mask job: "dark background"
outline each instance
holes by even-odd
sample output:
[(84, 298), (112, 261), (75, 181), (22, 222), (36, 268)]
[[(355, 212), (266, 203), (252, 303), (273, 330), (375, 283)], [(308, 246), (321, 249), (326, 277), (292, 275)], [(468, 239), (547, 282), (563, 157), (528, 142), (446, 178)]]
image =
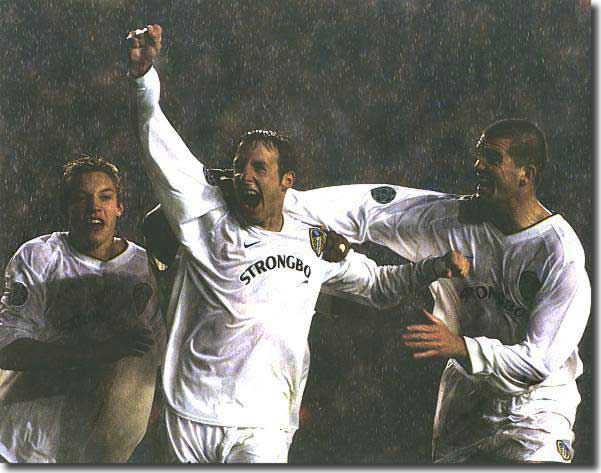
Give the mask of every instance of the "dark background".
[[(589, 1), (449, 0), (237, 2), (233, 1), (3, 1), (0, 19), (0, 266), (4, 267), (21, 243), (36, 236), (65, 228), (58, 199), (61, 165), (82, 153), (100, 154), (116, 162), (126, 176), (126, 212), (119, 229), (127, 238), (140, 242), (139, 220), (156, 202), (138, 159), (139, 149), (129, 127), (125, 35), (130, 28), (158, 22), (165, 28), (164, 47), (159, 66), (163, 84), (163, 108), (193, 152), (209, 166), (228, 166), (232, 141), (249, 128), (276, 128), (291, 132), (302, 154), (299, 189), (346, 183), (390, 183), (458, 193), (473, 192), (472, 150), (482, 128), (495, 119), (509, 116), (526, 117), (538, 123), (547, 135), (552, 159), (540, 194), (544, 204), (565, 216), (577, 231), (588, 257), (587, 268), (592, 279), (593, 233), (591, 5)], [(312, 329), (313, 362), (303, 410), (303, 423), (291, 451), (291, 462), (330, 463), (429, 463), (431, 427), (441, 363), (414, 364), (398, 344), (399, 310), (378, 313), (334, 302), (334, 312), (341, 316), (316, 316)], [(583, 399), (576, 422), (576, 463), (593, 463), (593, 331), (590, 324), (580, 349), (586, 371), (579, 381)], [(367, 251), (380, 262), (399, 262), (390, 252), (370, 247)], [(407, 318), (415, 317), (415, 305), (407, 305), (400, 312)]]

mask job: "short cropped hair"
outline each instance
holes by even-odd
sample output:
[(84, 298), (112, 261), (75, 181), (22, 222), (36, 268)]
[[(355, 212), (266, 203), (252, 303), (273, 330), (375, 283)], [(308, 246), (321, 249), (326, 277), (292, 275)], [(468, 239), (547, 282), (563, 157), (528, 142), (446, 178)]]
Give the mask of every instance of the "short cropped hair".
[(533, 165), (537, 170), (536, 177), (534, 183), (537, 187), (541, 181), (543, 172), (545, 168), (548, 158), (547, 144), (543, 132), (533, 123), (524, 119), (505, 119), (494, 122), (484, 130), (483, 135), (485, 139), (510, 139), (511, 143), (509, 148), (508, 153), (518, 166)]
[(82, 174), (90, 172), (101, 172), (107, 175), (111, 180), (116, 189), (117, 197), (117, 201), (121, 203), (121, 187), (122, 179), (119, 170), (116, 165), (101, 157), (96, 156), (83, 155), (79, 158), (68, 162), (63, 168), (62, 192), (61, 196), (63, 205), (67, 205), (75, 183)]
[(285, 173), (290, 171), (294, 172), (297, 164), (297, 154), (293, 143), (289, 135), (285, 132), (269, 130), (252, 130), (244, 133), (240, 137), (234, 151), (234, 158), (244, 152), (254, 148), (259, 143), (263, 143), (266, 147), (274, 149), (278, 152), (278, 169), (279, 177), (282, 178)]

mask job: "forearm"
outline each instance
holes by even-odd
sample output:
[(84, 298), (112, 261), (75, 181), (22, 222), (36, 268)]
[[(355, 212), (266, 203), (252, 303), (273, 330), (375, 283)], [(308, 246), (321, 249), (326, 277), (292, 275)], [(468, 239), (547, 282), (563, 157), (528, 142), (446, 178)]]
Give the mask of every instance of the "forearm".
[(99, 384), (107, 389), (102, 394), (102, 406), (95, 418), (93, 426), (79, 460), (83, 463), (125, 463), (145, 434), (151, 411), (157, 376), (157, 361), (160, 357), (160, 352), (155, 349), (148, 352), (142, 357), (138, 358), (133, 357), (120, 360), (109, 369), (104, 372), (103, 378)]
[(22, 338), (14, 341), (0, 350), (0, 369), (22, 371), (41, 369), (53, 369), (74, 368), (88, 365), (94, 363), (93, 347), (89, 344), (78, 346), (61, 345), (53, 343), (42, 342), (31, 339)]
[(545, 361), (545, 354), (532, 344), (524, 343), (508, 346), (497, 340), (484, 337), (464, 337), (466, 344), (470, 365), (470, 373), (486, 381), (490, 384), (503, 391), (512, 394), (520, 394), (528, 390), (532, 386), (543, 381), (552, 373)]
[(152, 68), (148, 73), (133, 82), (134, 92), (134, 119), (140, 143), (143, 149), (143, 155), (142, 164), (170, 222), (186, 220), (182, 214), (184, 209), (179, 205), (179, 198), (184, 191), (185, 183), (183, 177), (186, 173), (179, 170), (186, 161), (180, 157), (191, 154), (186, 147), (163, 113), (159, 105), (160, 83), (156, 70)]
[(346, 297), (361, 303), (370, 305), (381, 309), (398, 305), (402, 299), (415, 294), (416, 290), (425, 287), (435, 279), (434, 268), (435, 258), (428, 258), (418, 263), (412, 263), (396, 266), (379, 266), (364, 255), (351, 251), (347, 257), (348, 265), (340, 277), (328, 283), (326, 288), (334, 290), (337, 294), (344, 293)]
[(436, 270), (438, 258), (432, 257), (421, 261), (417, 263), (408, 263), (396, 266), (379, 266), (375, 270), (371, 284), (371, 290), (370, 299), (374, 305), (380, 308), (385, 308), (398, 305), (401, 300), (414, 295), (419, 290), (424, 288), (437, 279)]
[(207, 183), (204, 174), (205, 168), (192, 154), (163, 113), (159, 105), (160, 83), (156, 70), (152, 67), (145, 75), (133, 81), (134, 105), (134, 116), (139, 139), (144, 151), (142, 163), (173, 230), (178, 234), (178, 225), (201, 215), (223, 203), (219, 189)]

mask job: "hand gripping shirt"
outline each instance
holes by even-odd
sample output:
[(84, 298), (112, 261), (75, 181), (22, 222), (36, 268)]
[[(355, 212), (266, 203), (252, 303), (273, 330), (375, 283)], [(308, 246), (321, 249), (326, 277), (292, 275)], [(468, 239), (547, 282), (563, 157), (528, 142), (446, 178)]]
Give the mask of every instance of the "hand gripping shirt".
[[(90, 340), (100, 341), (134, 326), (143, 325), (154, 331), (156, 349), (143, 358), (127, 357), (107, 366), (19, 371), (0, 370), (0, 454), (10, 462), (21, 463), (55, 462), (66, 463), (86, 461), (82, 456), (89, 442), (107, 442), (107, 449), (114, 439), (113, 452), (104, 461), (126, 461), (145, 432), (153, 396), (159, 352), (165, 336), (164, 324), (158, 306), (155, 285), (149, 273), (146, 252), (140, 247), (128, 241), (125, 251), (109, 261), (101, 261), (79, 253), (67, 242), (67, 234), (59, 232), (33, 239), (22, 246), (8, 263), (5, 275), (5, 290), (0, 303), (0, 349), (22, 338), (56, 344), (75, 345)], [(114, 429), (102, 422), (114, 422), (115, 415), (120, 418)], [(101, 437), (108, 428), (112, 440)]]
[(298, 425), (298, 410), (307, 372), (307, 338), (316, 301), (322, 284), (378, 306), (396, 305), (404, 294), (416, 288), (423, 274), (423, 267), (416, 265), (377, 267), (373, 261), (351, 251), (342, 263), (328, 263), (321, 258), (324, 234), (318, 229), (286, 214), (281, 232), (271, 232), (256, 226), (242, 226), (233, 210), (228, 208), (219, 188), (208, 184), (203, 165), (190, 153), (159, 108), (159, 78), (153, 68), (146, 75), (136, 80), (135, 87), (139, 132), (145, 152), (144, 164), (171, 226), (181, 243), (178, 258), (178, 266), (168, 316), (173, 322), (163, 370), (164, 389), (169, 407), (181, 417), (207, 424), (227, 426), (295, 429)]
[[(511, 429), (518, 425), (528, 429), (546, 429), (542, 413), (549, 412), (565, 417), (571, 427), (580, 398), (574, 381), (582, 372), (582, 364), (578, 354), (578, 345), (588, 320), (591, 296), (589, 280), (585, 270), (583, 248), (573, 229), (560, 215), (554, 215), (518, 233), (504, 236), (495, 226), (480, 218), (478, 202), (473, 197), (447, 195), (434, 192), (387, 185), (354, 185), (287, 193), (285, 210), (295, 217), (318, 224), (323, 223), (354, 242), (370, 241), (388, 247), (409, 260), (416, 261), (427, 255), (439, 255), (451, 250), (461, 251), (473, 264), (468, 278), (439, 279), (430, 286), (435, 300), (434, 315), (442, 319), (454, 333), (464, 336), (471, 366), (468, 370), (455, 360), (450, 360), (442, 377), (434, 429), (434, 460), (457, 461), (467, 457), (473, 450), (490, 448), (504, 436), (511, 439)], [(534, 452), (540, 446), (534, 438), (514, 437)], [(571, 439), (558, 437), (569, 448)], [(558, 445), (557, 462), (563, 456)]]

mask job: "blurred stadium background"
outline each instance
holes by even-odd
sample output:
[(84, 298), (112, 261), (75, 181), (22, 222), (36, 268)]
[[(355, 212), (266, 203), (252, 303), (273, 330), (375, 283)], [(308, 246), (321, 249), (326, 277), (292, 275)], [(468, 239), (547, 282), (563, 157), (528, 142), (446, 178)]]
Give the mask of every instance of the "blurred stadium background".
[[(3, 268), (21, 243), (35, 236), (64, 228), (58, 196), (61, 165), (82, 153), (99, 154), (116, 161), (126, 176), (126, 212), (119, 231), (130, 240), (141, 242), (139, 224), (143, 213), (157, 203), (137, 158), (140, 151), (131, 131), (128, 112), (125, 35), (130, 28), (158, 22), (167, 30), (159, 67), (163, 83), (163, 108), (194, 153), (210, 166), (228, 166), (233, 139), (248, 128), (277, 128), (291, 132), (302, 154), (299, 189), (346, 183), (391, 183), (464, 194), (473, 192), (472, 150), (482, 128), (496, 118), (515, 116), (531, 118), (546, 132), (552, 157), (541, 193), (543, 203), (566, 217), (579, 235), (587, 253), (589, 275), (593, 278), (593, 184), (591, 4), (581, 0), (453, 0), (445, 2), (414, 0), (242, 2), (107, 0), (21, 1), (2, 1), (0, 65), (0, 264)], [(441, 363), (414, 364), (398, 344), (400, 320), (415, 317), (417, 304), (403, 305), (399, 311), (375, 312), (338, 301), (325, 301), (338, 316), (316, 316), (311, 330), (312, 366), (303, 408), (302, 425), (289, 456), (294, 463), (429, 463), (433, 415)], [(586, 370), (579, 383), (583, 398), (576, 424), (576, 464), (591, 464), (594, 460), (593, 330), (590, 326), (580, 347)], [(369, 254), (380, 262), (401, 261), (388, 251), (368, 246)]]

